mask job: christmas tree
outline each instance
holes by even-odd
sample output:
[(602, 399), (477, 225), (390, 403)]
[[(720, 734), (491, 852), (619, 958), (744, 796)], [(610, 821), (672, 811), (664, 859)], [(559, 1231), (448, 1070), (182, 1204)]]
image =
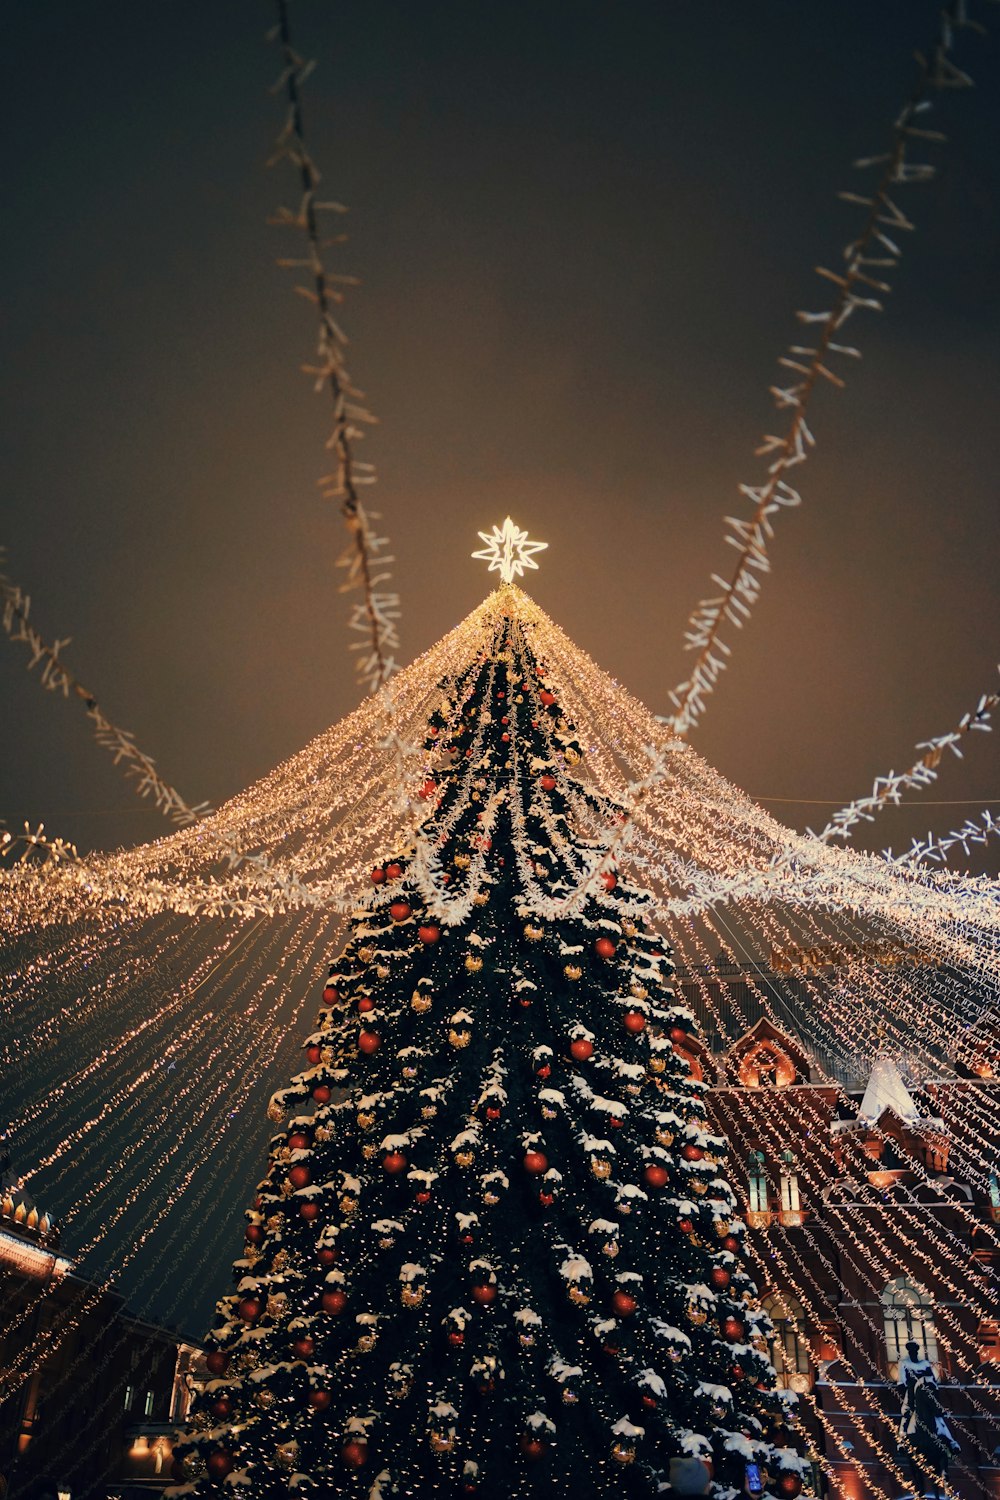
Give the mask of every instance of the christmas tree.
[(532, 647), (530, 617), (508, 585), (494, 595), (492, 642), (448, 682), (427, 727), (423, 817), (412, 843), (373, 870), (343, 950), (332, 965), (303, 1071), (271, 1101), (271, 1119), (283, 1121), (246, 1227), (246, 1247), (209, 1339), (210, 1383), (197, 1399), (191, 1430), (178, 1448), (178, 1494), (397, 1496), (649, 1496), (664, 1493), (756, 1494), (754, 1463), (769, 1494), (798, 1495), (807, 1466), (791, 1444), (789, 1407), (767, 1356), (769, 1324), (741, 1258), (742, 1226), (724, 1169), (726, 1142), (709, 1131), (701, 1085), (679, 1053), (696, 1023), (672, 995), (670, 949), (647, 922), (648, 897), (599, 855), (620, 812), (588, 786), (585, 755), (554, 679)]

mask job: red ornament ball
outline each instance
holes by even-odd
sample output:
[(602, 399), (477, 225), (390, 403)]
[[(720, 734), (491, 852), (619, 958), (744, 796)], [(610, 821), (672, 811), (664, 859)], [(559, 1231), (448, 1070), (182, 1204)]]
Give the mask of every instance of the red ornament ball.
[(722, 1247), (731, 1253), (737, 1253), (740, 1248), (739, 1240), (735, 1235), (729, 1234), (722, 1238)]
[(358, 997), (357, 1004), (357, 1011), (361, 1014), (366, 1014), (372, 1011), (375, 1007), (375, 1001), (370, 997), (366, 996)]
[(389, 909), (392, 920), (398, 923), (408, 920), (411, 915), (411, 908), (408, 902), (404, 901), (396, 901), (391, 904)]
[(379, 1034), (368, 1030), (364, 1030), (359, 1035), (357, 1044), (360, 1051), (367, 1055), (372, 1055), (377, 1051), (380, 1045), (380, 1038)]
[(220, 1397), (211, 1404), (210, 1412), (217, 1420), (224, 1421), (228, 1419), (232, 1414), (233, 1408), (232, 1402), (226, 1397)]
[(377, 867), (372, 869), (370, 878), (373, 884), (379, 884), (384, 882), (386, 878), (386, 872), (382, 867)]
[(715, 1266), (711, 1268), (709, 1279), (713, 1287), (723, 1290), (729, 1286), (731, 1279), (731, 1274), (727, 1268), (723, 1266)]
[(577, 1061), (587, 1061), (592, 1055), (594, 1050), (592, 1042), (588, 1039), (584, 1038), (575, 1038), (570, 1045), (570, 1054)]
[(322, 1084), (318, 1084), (311, 1090), (311, 1096), (317, 1103), (324, 1104), (328, 1103), (332, 1096), (332, 1090), (328, 1085)]
[(521, 1440), (521, 1450), (528, 1459), (536, 1461), (546, 1453), (546, 1445), (541, 1439), (526, 1434)]
[(551, 1207), (554, 1201), (554, 1195), (550, 1192), (542, 1190), (539, 1194), (539, 1203), (544, 1208)]
[(320, 1205), (313, 1199), (308, 1199), (301, 1202), (299, 1209), (299, 1214), (302, 1219), (308, 1222), (312, 1222), (319, 1218), (320, 1210)]
[(329, 1408), (332, 1400), (332, 1396), (330, 1392), (324, 1389), (316, 1389), (311, 1392), (309, 1398), (309, 1404), (314, 1410), (323, 1411)]
[(311, 1173), (308, 1167), (303, 1164), (295, 1164), (289, 1169), (288, 1176), (288, 1180), (294, 1189), (301, 1189), (309, 1185), (311, 1181)]
[(731, 1341), (741, 1341), (745, 1333), (745, 1325), (742, 1320), (733, 1315), (729, 1315), (723, 1320), (722, 1330), (725, 1337)]
[(248, 1323), (253, 1323), (257, 1321), (263, 1312), (263, 1302), (257, 1297), (248, 1297), (241, 1300), (237, 1308), (237, 1313), (241, 1320)]
[(604, 888), (608, 891), (614, 890), (618, 882), (618, 878), (615, 872), (610, 870), (602, 872), (600, 879)]
[(631, 1316), (636, 1310), (638, 1305), (636, 1299), (628, 1293), (622, 1290), (618, 1290), (613, 1294), (612, 1305), (615, 1313), (621, 1317)]
[(548, 1170), (548, 1159), (542, 1152), (535, 1150), (528, 1150), (523, 1159), (523, 1168), (531, 1175), (542, 1175)]
[(608, 937), (603, 936), (596, 939), (594, 945), (595, 951), (599, 957), (606, 960), (610, 960), (615, 954), (617, 945), (615, 941)]
[(472, 1288), (472, 1296), (474, 1301), (481, 1305), (486, 1305), (493, 1302), (496, 1297), (496, 1286), (487, 1282), (486, 1284), (477, 1285)]
[(641, 1401), (644, 1408), (651, 1410), (656, 1409), (657, 1405), (656, 1399), (650, 1395), (646, 1394), (642, 1396)]
[(551, 1066), (547, 1063), (540, 1066), (536, 1069), (536, 1075), (543, 1079), (547, 1079), (551, 1073)]
[(329, 1005), (335, 1004), (338, 1000), (338, 993), (335, 987), (331, 985), (326, 985), (322, 993), (323, 1002)]
[(661, 1165), (652, 1162), (645, 1170), (644, 1175), (645, 1182), (651, 1187), (660, 1188), (666, 1186), (669, 1178), (668, 1171)]
[(308, 1063), (314, 1066), (318, 1064), (321, 1060), (321, 1049), (319, 1045), (315, 1044), (311, 1044), (305, 1048)]
[(420, 1190), (415, 1195), (415, 1200), (417, 1204), (424, 1205), (431, 1201), (431, 1193), (426, 1190)]
[(489, 1120), (494, 1121), (501, 1119), (501, 1111), (498, 1107), (490, 1106), (486, 1110), (486, 1116)]
[(295, 1150), (308, 1148), (309, 1144), (309, 1137), (303, 1132), (297, 1131), (288, 1136), (287, 1143), (289, 1149)]
[(447, 1336), (449, 1344), (455, 1347), (461, 1346), (464, 1342), (464, 1333), (460, 1330), (451, 1330)]
[(341, 1457), (344, 1463), (350, 1468), (359, 1469), (364, 1466), (368, 1458), (367, 1444), (362, 1441), (352, 1440), (346, 1443), (341, 1451)]
[(547, 774), (540, 777), (539, 783), (542, 789), (548, 792), (554, 790), (557, 784), (556, 778)]
[(391, 1175), (397, 1175), (406, 1169), (407, 1163), (406, 1157), (400, 1151), (393, 1151), (386, 1154), (383, 1160), (383, 1167), (385, 1171)]
[(402, 865), (395, 861), (388, 864), (386, 868), (386, 875), (388, 879), (393, 880), (398, 879), (403, 873)]
[(427, 779), (418, 794), (420, 798), (425, 800), (434, 796), (436, 789), (436, 782), (432, 779)]
[(296, 1358), (303, 1359), (307, 1359), (311, 1357), (315, 1351), (315, 1344), (312, 1338), (307, 1336), (301, 1336), (294, 1341), (292, 1345), (292, 1351)]
[(623, 1018), (623, 1023), (626, 1029), (634, 1034), (639, 1034), (645, 1030), (647, 1023), (645, 1015), (641, 1012), (632, 1010), (626, 1012)]
[(263, 1228), (258, 1224), (254, 1223), (246, 1226), (245, 1234), (245, 1238), (248, 1243), (255, 1245), (262, 1243), (264, 1236)]
[(689, 1234), (693, 1232), (694, 1225), (693, 1220), (689, 1217), (682, 1217), (678, 1222), (678, 1228), (682, 1234)]
[(339, 1290), (326, 1290), (321, 1297), (321, 1307), (324, 1312), (330, 1315), (336, 1316), (342, 1313), (347, 1303), (347, 1298), (345, 1293)]
[(702, 1160), (705, 1154), (703, 1148), (693, 1143), (687, 1143), (682, 1148), (681, 1154), (684, 1160), (690, 1162), (697, 1162)]
[(427, 945), (434, 945), (440, 940), (441, 932), (438, 926), (431, 924), (423, 925), (418, 928), (418, 938), (421, 943)]
[(803, 1483), (800, 1477), (795, 1474), (789, 1473), (780, 1476), (777, 1483), (778, 1492), (784, 1496), (796, 1497), (802, 1493)]
[(220, 1480), (225, 1478), (233, 1471), (234, 1465), (233, 1455), (226, 1449), (221, 1448), (211, 1451), (206, 1460), (206, 1467), (212, 1478)]
[(229, 1356), (221, 1350), (211, 1350), (206, 1357), (206, 1365), (209, 1372), (219, 1378), (227, 1372), (229, 1361)]
[(542, 689), (539, 693), (539, 700), (545, 707), (553, 706), (557, 701), (555, 695), (546, 689)]
[(332, 1246), (321, 1246), (317, 1252), (317, 1258), (319, 1265), (325, 1268), (330, 1268), (336, 1263), (337, 1257), (337, 1250)]

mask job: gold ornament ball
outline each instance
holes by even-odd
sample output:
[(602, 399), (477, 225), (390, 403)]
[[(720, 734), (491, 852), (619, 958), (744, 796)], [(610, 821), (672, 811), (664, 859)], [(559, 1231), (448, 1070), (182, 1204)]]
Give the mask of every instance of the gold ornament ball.
[(429, 1120), (435, 1118), (437, 1113), (437, 1106), (432, 1104), (423, 1106), (421, 1112), (422, 1118)]
[(381, 980), (385, 980), (390, 977), (391, 971), (386, 965), (378, 965), (375, 970), (377, 977)]
[(415, 1065), (405, 1065), (402, 1070), (403, 1076), (408, 1079), (416, 1078), (418, 1070)]
[(468, 1046), (471, 1041), (471, 1033), (466, 1030), (459, 1030), (454, 1028), (449, 1030), (448, 1037), (450, 1044), (457, 1049), (462, 1049)]
[(375, 949), (366, 946), (359, 949), (358, 956), (362, 962), (369, 963), (375, 958)]
[(271, 1102), (267, 1109), (267, 1118), (275, 1123), (279, 1123), (283, 1121), (285, 1117), (285, 1113), (283, 1107), (277, 1103)]
[(607, 1241), (602, 1248), (604, 1255), (612, 1259), (616, 1258), (619, 1253), (619, 1246), (617, 1241)]
[(656, 1130), (655, 1137), (656, 1143), (662, 1146), (668, 1147), (673, 1144), (675, 1137), (673, 1132), (664, 1128)]
[(647, 998), (648, 992), (646, 988), (637, 982), (633, 982), (630, 986), (630, 993), (634, 998), (642, 1000)]
[(474, 1153), (467, 1150), (456, 1152), (454, 1159), (457, 1166), (461, 1168), (466, 1169), (472, 1166), (474, 1162)]
[(372, 1352), (376, 1346), (376, 1335), (370, 1332), (361, 1336), (358, 1340), (356, 1347), (358, 1352), (366, 1354)]
[(650, 1071), (655, 1074), (662, 1074), (666, 1068), (666, 1062), (663, 1057), (655, 1056), (651, 1056), (648, 1065)]
[(473, 903), (478, 906), (482, 906), (488, 903), (489, 899), (488, 893), (484, 891), (477, 891), (473, 897)]
[(457, 868), (462, 869), (466, 869), (470, 867), (471, 861), (470, 856), (463, 854), (459, 854), (455, 856), (454, 863)]
[(488, 1206), (496, 1206), (500, 1201), (500, 1196), (491, 1190), (487, 1190), (483, 1195), (483, 1201)]
[(410, 1002), (412, 1010), (418, 1014), (426, 1014), (432, 1007), (432, 998), (415, 991)]
[(256, 1405), (260, 1408), (266, 1410), (274, 1406), (276, 1399), (275, 1393), (267, 1388), (262, 1388), (256, 1392), (253, 1399)]
[(573, 965), (566, 965), (564, 968), (564, 974), (570, 981), (578, 981), (582, 976), (582, 970), (579, 966)]
[(377, 1148), (374, 1143), (365, 1143), (362, 1147), (362, 1155), (364, 1159), (369, 1160), (373, 1159), (375, 1157)]
[(527, 940), (532, 942), (536, 942), (541, 940), (544, 934), (544, 929), (527, 924), (524, 929), (524, 935)]
[(344, 1194), (341, 1198), (339, 1204), (340, 1211), (346, 1218), (351, 1216), (358, 1210), (358, 1199), (349, 1194)]
[(476, 955), (470, 954), (465, 957), (465, 967), (468, 972), (473, 973), (477, 973), (481, 971), (483, 967), (483, 960)]
[(707, 1320), (707, 1313), (705, 1309), (697, 1304), (688, 1304), (687, 1311), (687, 1315), (690, 1321), (697, 1326), (702, 1326)]
[(628, 1444), (620, 1442), (616, 1442), (611, 1449), (611, 1456), (616, 1462), (624, 1465), (631, 1464), (634, 1460), (636, 1455), (636, 1451), (634, 1447)]
[(406, 1284), (401, 1288), (400, 1297), (403, 1305), (410, 1308), (420, 1307), (425, 1299), (426, 1292), (423, 1287)]
[(452, 1452), (455, 1447), (455, 1435), (432, 1431), (429, 1438), (429, 1446), (434, 1453), (444, 1454)]
[(360, 1129), (367, 1131), (374, 1126), (376, 1119), (375, 1114), (368, 1112), (359, 1112), (357, 1119), (357, 1123)]
[(279, 1445), (276, 1451), (276, 1458), (279, 1464), (287, 1468), (293, 1467), (296, 1461), (298, 1453), (298, 1447), (297, 1443), (293, 1441)]
[(568, 1297), (575, 1305), (584, 1306), (589, 1304), (591, 1300), (590, 1295), (577, 1286), (571, 1286), (568, 1291)]
[(610, 1177), (611, 1169), (611, 1164), (608, 1160), (600, 1158), (592, 1158), (591, 1163), (591, 1169), (593, 1176), (599, 1180), (605, 1180)]

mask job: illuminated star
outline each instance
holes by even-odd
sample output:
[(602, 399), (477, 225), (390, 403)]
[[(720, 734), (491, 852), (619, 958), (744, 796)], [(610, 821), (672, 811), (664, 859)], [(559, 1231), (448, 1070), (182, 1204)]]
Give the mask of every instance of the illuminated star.
[(486, 544), (485, 548), (472, 554), (473, 558), (483, 559), (489, 563), (489, 571), (498, 571), (504, 583), (510, 583), (528, 568), (537, 570), (538, 565), (533, 559), (533, 554), (547, 548), (548, 543), (529, 540), (527, 531), (519, 529), (508, 516), (501, 527), (494, 526), (492, 533), (478, 532), (479, 536)]

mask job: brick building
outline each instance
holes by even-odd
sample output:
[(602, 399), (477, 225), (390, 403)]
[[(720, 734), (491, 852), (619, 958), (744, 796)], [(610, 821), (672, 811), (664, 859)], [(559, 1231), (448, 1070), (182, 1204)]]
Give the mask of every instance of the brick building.
[(934, 1368), (942, 1414), (959, 1449), (945, 1475), (952, 1492), (972, 1500), (1000, 1500), (1000, 1207), (1000, 1086), (984, 1062), (977, 1070), (949, 1064), (945, 1055), (919, 1066), (884, 1049), (863, 1075), (850, 1060), (817, 1050), (815, 1016), (803, 1014), (809, 998), (787, 975), (723, 962), (678, 973), (678, 988), (700, 1019), (707, 1045), (688, 1049), (689, 1064), (708, 1086), (709, 1122), (729, 1140), (729, 1176), (743, 1200), (754, 1272), (776, 1327), (771, 1355), (783, 1383), (801, 1394), (800, 1406), (814, 1446), (836, 1472), (838, 1490), (853, 1500), (933, 1492), (933, 1478), (899, 1442), (900, 1363), (911, 1340)]

